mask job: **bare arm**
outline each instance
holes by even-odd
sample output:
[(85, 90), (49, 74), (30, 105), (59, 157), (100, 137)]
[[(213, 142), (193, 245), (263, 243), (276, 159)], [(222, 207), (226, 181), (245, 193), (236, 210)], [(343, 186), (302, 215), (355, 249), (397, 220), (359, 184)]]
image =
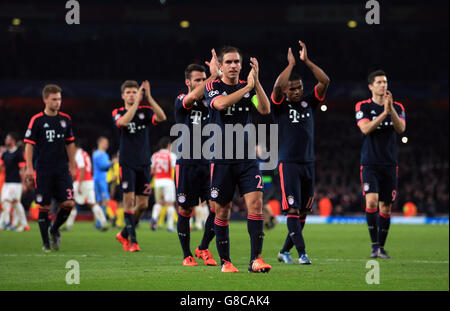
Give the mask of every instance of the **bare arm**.
[(270, 114), (270, 103), (268, 98), (259, 80), (259, 66), (258, 62), (256, 58), (250, 58), (251, 63), (249, 64), (251, 65), (254, 77), (255, 85), (255, 90), (258, 101), (257, 109), (259, 113), (265, 115)]
[(145, 89), (147, 99), (153, 109), (153, 111), (155, 115), (155, 121), (158, 122), (162, 122), (166, 120), (167, 118), (164, 112), (157, 102), (154, 99), (151, 95), (150, 87), (150, 83), (146, 80), (143, 84)]
[(366, 135), (374, 131), (381, 123), (386, 117), (388, 115), (386, 111), (385, 111), (372, 121), (366, 120), (361, 121), (358, 125), (361, 131), (364, 135)]
[(294, 67), (296, 63), (294, 56), (293, 56), (291, 48), (289, 48), (288, 51), (288, 65), (280, 74), (275, 82), (273, 89), (273, 100), (278, 103), (282, 100), (283, 96), (283, 90), (288, 86), (289, 78)]
[(398, 134), (402, 134), (406, 129), (406, 125), (403, 119), (400, 118), (396, 110), (394, 109), (393, 104), (393, 97), (391, 92), (387, 91), (385, 96), (389, 103), (391, 107), (391, 120), (393, 124), (393, 126), (395, 130)]
[(66, 145), (66, 149), (69, 161), (69, 169), (73, 179), (76, 175), (76, 169), (75, 158), (76, 148), (74, 143), (71, 143)]
[(307, 53), (306, 46), (303, 42), (299, 40), (299, 43), (302, 48), (299, 53), (300, 54), (300, 58), (305, 64), (312, 72), (314, 76), (318, 81), (316, 85), (317, 96), (321, 99), (323, 99), (326, 93), (330, 80), (329, 78), (322, 69), (315, 64), (308, 58)]
[(214, 108), (217, 110), (223, 110), (229, 107), (238, 102), (242, 99), (244, 95), (251, 91), (254, 87), (255, 82), (253, 80), (253, 85), (248, 84), (244, 87), (233, 93), (225, 96), (216, 97), (216, 99), (214, 102)]
[(25, 146), (25, 155), (26, 167), (25, 178), (28, 179), (34, 179), (33, 159), (33, 145), (29, 143), (26, 143)]

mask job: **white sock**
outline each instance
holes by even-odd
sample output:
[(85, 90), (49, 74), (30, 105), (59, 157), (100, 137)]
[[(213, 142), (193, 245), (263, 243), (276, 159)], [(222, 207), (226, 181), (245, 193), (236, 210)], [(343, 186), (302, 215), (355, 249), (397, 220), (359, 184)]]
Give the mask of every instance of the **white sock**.
[(95, 204), (92, 209), (93, 213), (94, 213), (95, 217), (98, 221), (100, 221), (102, 227), (106, 226), (107, 221), (102, 209), (98, 204)]
[[(19, 219), (17, 211), (14, 207), (13, 209), (11, 217), (12, 215), (12, 222), (11, 227), (13, 228), (17, 228), (17, 227), (19, 223)], [(12, 205), (14, 206), (13, 203)]]
[(77, 210), (76, 208), (72, 208), (71, 212), (66, 222), (66, 226), (69, 230), (72, 227), (75, 221), (77, 214)]
[(174, 228), (174, 217), (175, 209), (173, 205), (169, 205), (167, 208), (167, 228), (173, 230)]
[(153, 205), (152, 214), (152, 219), (156, 222), (158, 221), (159, 215), (162, 207), (161, 204), (157, 203)]
[(10, 222), (10, 210), (11, 204), (8, 202), (4, 201), (3, 203), (2, 201), (2, 213), (0, 219), (1, 227), (5, 226), (6, 225)]
[(16, 216), (21, 225), (25, 226), (24, 227), (28, 226), (25, 210), (21, 202), (17, 202), (15, 205), (15, 207), (14, 211), (16, 212)]

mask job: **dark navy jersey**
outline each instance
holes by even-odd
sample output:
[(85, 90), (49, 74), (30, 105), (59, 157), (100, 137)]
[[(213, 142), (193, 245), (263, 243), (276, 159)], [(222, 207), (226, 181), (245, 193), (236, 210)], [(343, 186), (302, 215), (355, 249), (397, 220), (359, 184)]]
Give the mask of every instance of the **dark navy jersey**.
[(149, 166), (151, 164), (150, 135), (150, 127), (157, 124), (153, 110), (150, 106), (139, 106), (132, 120), (129, 122), (127, 127), (119, 127), (119, 121), (125, 114), (128, 111), (123, 107), (113, 110), (112, 115), (114, 123), (120, 130), (119, 163), (122, 166), (127, 166), (134, 169), (138, 169)]
[(302, 98), (300, 102), (289, 102), (284, 95), (280, 102), (274, 102), (272, 93), (271, 99), (272, 101), (272, 110), (275, 120), (278, 125), (279, 147), (279, 162), (288, 162), (309, 163), (314, 162), (314, 116), (315, 110), (320, 102), (324, 98), (319, 98), (316, 88), (314, 92)]
[(25, 162), (23, 152), (20, 148), (16, 147), (15, 149), (11, 150), (6, 150), (0, 157), (0, 161), (5, 168), (5, 183), (21, 183), (20, 170), (21, 167), (25, 167)]
[[(397, 134), (393, 126), (390, 115), (388, 115), (375, 130), (367, 135), (363, 135), (363, 139), (361, 151), (361, 165), (391, 165), (389, 166), (397, 165), (398, 161), (398, 157)], [(371, 121), (378, 117), (384, 110), (384, 106), (377, 104), (370, 99), (358, 102), (355, 107), (355, 115), (357, 124), (364, 120)], [(402, 104), (394, 102), (393, 106), (400, 118), (405, 122), (405, 110)]]
[(72, 128), (72, 122), (71, 117), (67, 114), (60, 112), (55, 116), (49, 116), (42, 112), (32, 117), (29, 123), (25, 136), (24, 142), (34, 145), (34, 165), (35, 169), (55, 170), (64, 170), (68, 168), (68, 157), (66, 149), (66, 145), (72, 143), (75, 139)]
[[(203, 163), (208, 163), (209, 161), (203, 158), (202, 148), (203, 142), (209, 137), (200, 135), (203, 128), (209, 121), (209, 110), (205, 100), (196, 101), (189, 109), (185, 106), (184, 101), (186, 94), (181, 94), (176, 98), (174, 111), (175, 117), (175, 122), (178, 124), (185, 124), (189, 129), (189, 137), (184, 136), (183, 140), (177, 151), (177, 164), (185, 163), (189, 163), (201, 161)], [(184, 147), (189, 149), (189, 157), (184, 159), (182, 152)], [(188, 133), (182, 134), (180, 131), (178, 138)]]
[[(221, 133), (222, 147), (221, 158), (213, 158), (212, 162), (236, 162), (249, 161), (249, 155), (248, 151), (249, 143), (249, 132), (245, 131), (243, 136), (237, 137), (236, 133), (233, 134), (233, 145), (232, 156), (231, 154), (231, 150), (229, 150), (230, 156), (226, 156), (227, 152), (225, 148), (225, 140), (226, 136), (225, 125), (235, 126), (236, 125), (242, 125), (243, 128), (247, 125), (253, 124), (252, 115), (256, 110), (255, 106), (252, 101), (256, 101), (256, 94), (254, 90), (252, 90), (248, 93), (239, 101), (226, 109), (219, 111), (214, 106), (214, 101), (218, 98), (234, 93), (247, 85), (246, 81), (239, 80), (238, 85), (228, 85), (220, 80), (215, 80), (206, 84), (205, 89), (205, 98), (210, 111), (210, 124), (217, 124), (221, 129)], [(239, 159), (237, 151), (243, 152), (243, 156)], [(252, 149), (250, 155), (253, 155), (253, 161), (255, 161), (256, 157)], [(240, 145), (240, 140), (244, 142)]]

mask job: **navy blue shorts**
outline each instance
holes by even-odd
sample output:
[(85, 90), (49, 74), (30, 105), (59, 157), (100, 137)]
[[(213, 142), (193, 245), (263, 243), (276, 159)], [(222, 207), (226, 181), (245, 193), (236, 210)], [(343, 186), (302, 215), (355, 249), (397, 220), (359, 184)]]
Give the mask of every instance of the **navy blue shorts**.
[(314, 198), (314, 188), (315, 178), (314, 163), (307, 164), (303, 164), (292, 162), (280, 162), (278, 167), (279, 171), (280, 182), (282, 193), (282, 210), (284, 211), (293, 208), (300, 210), (304, 210), (311, 211), (312, 205)]
[(144, 167), (140, 169), (135, 169), (125, 166), (120, 166), (120, 172), (121, 186), (124, 193), (133, 192), (137, 195), (143, 195), (148, 196), (150, 193), (150, 167)]
[(73, 183), (69, 170), (57, 171), (39, 170), (39, 168), (36, 172), (36, 185), (35, 198), (36, 202), (42, 206), (50, 205), (53, 197), (56, 201), (60, 203), (69, 200), (74, 200), (74, 196)]
[(184, 208), (193, 207), (199, 205), (199, 200), (204, 201), (209, 199), (210, 181), (210, 167), (209, 163), (191, 164), (180, 163), (175, 166), (175, 177), (176, 193), (178, 205)]
[(257, 191), (263, 192), (263, 184), (262, 175), (260, 171), (258, 161), (245, 161), (247, 162), (224, 163), (218, 162), (210, 164), (211, 176), (210, 196), (212, 201), (218, 202), (220, 204), (226, 204), (232, 201), (236, 187), (237, 185), (241, 196), (247, 193)]
[(394, 202), (397, 196), (397, 188), (398, 166), (361, 166), (360, 170), (360, 174), (362, 187), (363, 196), (367, 193), (379, 193), (379, 201), (391, 203)]

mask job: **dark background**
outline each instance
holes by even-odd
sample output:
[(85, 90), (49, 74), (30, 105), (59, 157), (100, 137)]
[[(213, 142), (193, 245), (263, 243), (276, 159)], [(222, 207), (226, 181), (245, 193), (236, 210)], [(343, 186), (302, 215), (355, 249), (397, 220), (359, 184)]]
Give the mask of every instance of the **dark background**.
[[(268, 96), (278, 75), (287, 64), (286, 56), (288, 47), (292, 47), (297, 56), (299, 38), (307, 44), (309, 58), (323, 69), (332, 80), (325, 101), (328, 111), (316, 113), (316, 194), (318, 199), (326, 196), (331, 199), (335, 214), (362, 212), (359, 173), (359, 155), (362, 138), (354, 118), (355, 103), (371, 97), (366, 83), (368, 73), (377, 69), (385, 69), (395, 100), (405, 105), (407, 125), (408, 144), (399, 143), (399, 194), (393, 212), (401, 212), (405, 202), (413, 201), (421, 213), (432, 215), (448, 212), (448, 1), (381, 1), (381, 22), (378, 26), (365, 24), (365, 1), (169, 1), (157, 1), (81, 1), (81, 25), (65, 24), (65, 1), (0, 1), (0, 138), (2, 142), (7, 132), (16, 131), (23, 136), (30, 117), (44, 108), (40, 96), (42, 88), (46, 83), (56, 83), (63, 88), (63, 111), (73, 116), (75, 136), (83, 139), (87, 151), (93, 150), (97, 136), (106, 135), (111, 139), (110, 154), (117, 150), (117, 136), (111, 120), (111, 110), (121, 106), (120, 85), (125, 80), (150, 80), (153, 96), (167, 113), (168, 121), (153, 129), (152, 138), (154, 149), (159, 138), (169, 134), (170, 126), (174, 123), (172, 106), (176, 95), (187, 90), (184, 84), (184, 68), (192, 62), (203, 63), (210, 58), (210, 48), (218, 49), (224, 45), (235, 45), (244, 52), (243, 78), (249, 72), (248, 57), (257, 57), (260, 64), (260, 78)], [(315, 83), (314, 77), (299, 60), (295, 70), (303, 76), (306, 91), (311, 90)], [(181, 20), (188, 20), (191, 27), (184, 29), (180, 27)], [(357, 21), (357, 28), (348, 28), (348, 20)], [(13, 18), (20, 18), (21, 25), (12, 25)]]

